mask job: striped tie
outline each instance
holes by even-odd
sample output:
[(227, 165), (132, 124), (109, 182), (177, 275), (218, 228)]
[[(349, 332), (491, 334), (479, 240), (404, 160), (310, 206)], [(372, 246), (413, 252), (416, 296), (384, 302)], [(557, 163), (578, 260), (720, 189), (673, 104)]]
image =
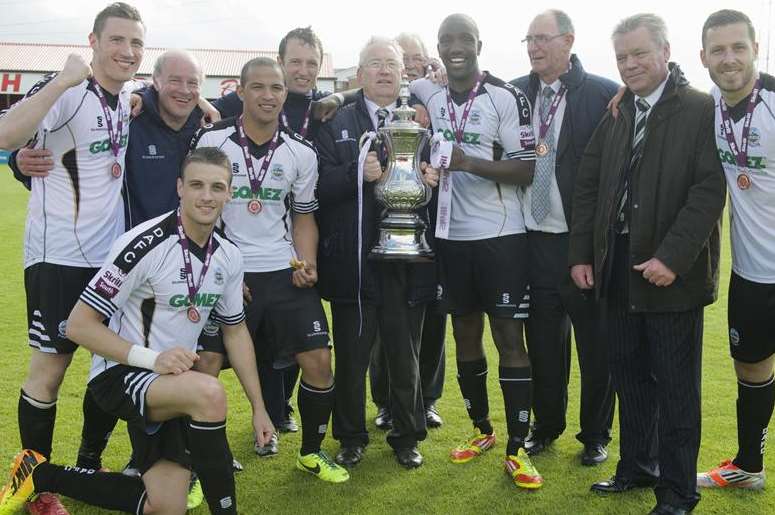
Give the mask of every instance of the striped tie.
[(636, 112), (634, 135), (630, 161), (629, 166), (625, 173), (623, 188), (619, 205), (618, 214), (616, 220), (616, 232), (620, 233), (627, 228), (629, 215), (628, 210), (629, 178), (637, 166), (642, 155), (648, 112), (651, 106), (645, 99), (640, 98), (636, 100), (637, 111)]
[(377, 129), (383, 128), (387, 119), (388, 119), (389, 114), (390, 114), (388, 110), (384, 108), (379, 108), (376, 112), (378, 120)]
[[(549, 147), (549, 153), (544, 156), (537, 156), (536, 161), (534, 179), (532, 184), (531, 209), (531, 213), (536, 223), (541, 224), (548, 214), (550, 210), (550, 197), (552, 177), (554, 176), (556, 155), (554, 136), (554, 129), (553, 124), (548, 129), (543, 142)], [(540, 121), (545, 121), (553, 98), (555, 94), (554, 90), (549, 86), (545, 86), (541, 93), (541, 103), (539, 113)]]

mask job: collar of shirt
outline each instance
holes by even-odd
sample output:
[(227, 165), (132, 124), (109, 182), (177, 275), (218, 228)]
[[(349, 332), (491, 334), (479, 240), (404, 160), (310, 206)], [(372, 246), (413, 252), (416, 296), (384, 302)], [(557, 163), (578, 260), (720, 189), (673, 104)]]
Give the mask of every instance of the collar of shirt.
[(651, 94), (645, 97), (640, 97), (634, 94), (633, 102), (636, 112), (638, 111), (637, 105), (636, 103), (638, 99), (642, 98), (647, 101), (650, 106), (646, 114), (647, 118), (650, 114), (650, 113), (655, 105), (661, 97), (664, 91), (669, 75), (663, 80), (660, 84)]
[[(372, 126), (376, 129), (378, 123), (377, 110), (381, 108), (374, 102), (364, 96), (364, 98), (372, 124)], [(383, 107), (391, 114), (395, 108), (395, 102)]]

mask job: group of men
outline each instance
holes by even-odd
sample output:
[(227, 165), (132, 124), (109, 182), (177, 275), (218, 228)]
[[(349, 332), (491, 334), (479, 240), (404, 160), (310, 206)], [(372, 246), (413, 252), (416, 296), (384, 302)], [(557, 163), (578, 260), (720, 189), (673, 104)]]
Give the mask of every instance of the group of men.
[[(496, 349), (506, 419), (505, 471), (519, 488), (539, 488), (544, 480), (531, 461), (565, 431), (573, 326), (581, 375), (580, 433), (584, 466), (607, 460), (616, 395), (620, 399), (620, 459), (614, 476), (591, 487), (602, 494), (655, 486), (657, 514), (690, 512), (699, 500), (697, 486), (762, 488), (764, 441), (775, 401), (772, 329), (767, 309), (775, 306), (775, 192), (770, 166), (774, 79), (754, 68), (758, 50), (752, 24), (744, 14), (729, 9), (712, 14), (702, 29), (702, 59), (716, 85), (712, 96), (693, 90), (671, 57), (666, 27), (659, 17), (645, 13), (624, 19), (612, 32), (613, 49), (624, 87), (586, 72), (575, 54), (573, 21), (559, 9), (535, 17), (524, 40), (533, 71), (509, 84), (478, 68), (482, 44), (475, 21), (460, 13), (446, 17), (438, 29), (439, 62), (431, 62), (419, 37), (371, 38), (360, 52), (358, 70), (360, 90), (325, 95), (314, 84), (324, 55), (321, 42), (310, 29), (294, 29), (280, 42), (278, 61), (255, 57), (243, 66), (237, 91), (210, 104), (200, 98), (203, 69), (190, 53), (172, 49), (156, 60), (151, 87), (131, 81), (142, 60), (145, 27), (137, 10), (119, 1), (99, 12), (89, 39), (94, 54), (90, 66), (75, 55), (0, 119), (0, 148), (15, 150), (12, 168), (32, 191), (25, 235), (25, 270), (31, 363), (18, 403), (22, 448), (0, 500), (0, 514), (26, 507), (33, 513), (64, 513), (52, 491), (99, 506), (131, 513), (182, 513), (195, 471), (211, 513), (237, 513), (233, 460), (225, 434), (225, 391), (217, 378), (222, 367), (232, 366), (252, 407), (256, 454), (267, 457), (279, 452), (279, 431), (298, 431), (289, 402), (300, 370), (297, 404), (302, 436), (296, 467), (325, 481), (341, 483), (364, 457), (369, 440), (365, 417), (367, 369), (387, 439), (401, 465), (412, 469), (424, 463), (417, 444), (443, 422), (435, 406), (444, 382), (445, 314), (451, 314), (460, 389), (474, 432), (450, 453), (452, 463), (468, 463), (496, 445), (496, 432), (490, 419), (483, 333), (486, 312)], [(453, 146), (446, 169), (420, 163), (424, 184), (434, 189), (432, 202), (418, 214), (428, 223), (436, 264), (368, 260), (383, 211), (373, 193), (388, 163), (381, 147), (361, 156), (361, 137), (391, 123), (405, 72), (419, 117)], [(733, 270), (729, 300), (729, 339), (738, 379), (738, 455), (705, 474), (695, 474), (700, 438), (700, 377), (703, 307), (717, 298), (720, 221), (726, 194), (725, 175), (731, 199)], [(84, 404), (82, 443), (75, 468), (50, 463), (58, 390), (77, 345), (94, 353)], [(101, 470), (101, 456), (118, 418), (126, 419), (138, 476)], [(340, 449), (333, 460), (320, 449), (331, 418)], [(321, 298), (331, 305), (335, 368)], [(137, 94), (143, 111), (131, 117), (131, 94)], [(196, 132), (203, 115), (212, 121)]]

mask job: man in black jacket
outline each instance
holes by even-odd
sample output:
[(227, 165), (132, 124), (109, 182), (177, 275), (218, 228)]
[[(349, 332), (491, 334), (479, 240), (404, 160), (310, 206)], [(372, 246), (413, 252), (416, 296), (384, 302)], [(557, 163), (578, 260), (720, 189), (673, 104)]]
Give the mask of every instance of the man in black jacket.
[(374, 187), (384, 171), (376, 152), (370, 152), (364, 164), (362, 208), (362, 236), (360, 249), (358, 243), (358, 170), (359, 140), (362, 134), (382, 126), (396, 106), (403, 66), (401, 49), (395, 41), (373, 37), (361, 52), (358, 73), (363, 89), (357, 101), (340, 109), (334, 119), (322, 127), (317, 139), (320, 161), (318, 191), (319, 205), (318, 217), (320, 240), (318, 256), (319, 290), (322, 296), (331, 302), (336, 359), (335, 380), (337, 384), (336, 402), (333, 418), (333, 435), (342, 445), (335, 461), (352, 467), (361, 461), (368, 440), (365, 419), (365, 379), (372, 344), (378, 333), (384, 346), (390, 380), (390, 404), (394, 425), (387, 437), (399, 463), (408, 468), (419, 467), (423, 461), (416, 444), (427, 436), (426, 425), (419, 373), (419, 358), (422, 324), (426, 303), (434, 298), (436, 291), (434, 265), (368, 261), (367, 257), (377, 238), (377, 227), (382, 211), (374, 196)]
[(585, 151), (574, 190), (573, 219), (569, 256), (572, 277), (577, 286), (605, 297), (611, 378), (620, 402), (620, 460), (613, 478), (593, 484), (592, 491), (617, 494), (640, 486), (655, 486), (657, 504), (651, 513), (688, 513), (698, 502), (696, 466), (700, 440), (700, 387), (703, 308), (717, 299), (720, 218), (725, 200), (725, 186), (714, 138), (714, 103), (711, 97), (690, 88), (679, 67), (669, 61), (670, 49), (663, 20), (651, 14), (639, 14), (621, 21), (612, 36), (619, 71), (627, 88), (617, 120), (606, 114)]
[(580, 432), (575, 436), (584, 446), (582, 465), (595, 465), (607, 459), (606, 445), (610, 440), (614, 397), (605, 356), (605, 341), (600, 330), (597, 304), (591, 296), (575, 287), (568, 274), (567, 259), (572, 197), (576, 175), (583, 151), (618, 87), (612, 81), (586, 73), (579, 60), (571, 51), (575, 39), (572, 21), (564, 11), (550, 10), (538, 15), (532, 22), (524, 40), (531, 63), (532, 73), (510, 82), (526, 93), (533, 106), (533, 133), (546, 144), (547, 153), (537, 156), (535, 176), (532, 185), (525, 187), (522, 207), (527, 229), (531, 296), (530, 316), (526, 323), (526, 339), (533, 372), (533, 395), (534, 427), (526, 443), (527, 452), (533, 456), (539, 453), (565, 430), (570, 366), (571, 320), (575, 331), (581, 378)]

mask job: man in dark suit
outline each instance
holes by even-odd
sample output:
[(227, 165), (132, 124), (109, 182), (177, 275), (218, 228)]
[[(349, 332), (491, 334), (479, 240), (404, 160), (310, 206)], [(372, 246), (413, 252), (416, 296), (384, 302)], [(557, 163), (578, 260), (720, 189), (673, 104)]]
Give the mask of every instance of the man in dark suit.
[(526, 340), (533, 370), (533, 395), (534, 427), (526, 443), (528, 454), (539, 454), (565, 430), (570, 366), (571, 321), (575, 332), (581, 377), (580, 431), (576, 437), (584, 445), (582, 464), (595, 465), (606, 459), (612, 421), (614, 397), (605, 356), (605, 341), (600, 330), (597, 304), (592, 296), (572, 283), (567, 270), (568, 240), (572, 217), (571, 204), (576, 175), (584, 148), (618, 88), (614, 82), (585, 72), (577, 56), (570, 53), (575, 37), (572, 21), (564, 11), (550, 10), (536, 16), (524, 40), (531, 63), (531, 73), (511, 82), (527, 94), (533, 106), (533, 131), (546, 153), (537, 155), (534, 182), (524, 189), (523, 212), (528, 238), (531, 298), (530, 317), (526, 323)]
[(696, 466), (700, 440), (700, 386), (703, 307), (715, 301), (717, 293), (719, 252), (719, 224), (725, 198), (725, 185), (714, 137), (714, 103), (711, 97), (690, 87), (676, 63), (669, 63), (670, 51), (664, 22), (653, 14), (638, 14), (624, 20), (615, 28), (612, 38), (621, 78), (627, 87), (618, 117), (604, 116), (585, 152), (576, 182), (569, 259), (572, 277), (577, 286), (605, 296), (609, 364), (613, 384), (620, 401), (620, 458), (614, 478), (593, 484), (592, 491), (617, 494), (638, 486), (655, 486), (657, 504), (651, 514), (689, 513), (698, 502)]

